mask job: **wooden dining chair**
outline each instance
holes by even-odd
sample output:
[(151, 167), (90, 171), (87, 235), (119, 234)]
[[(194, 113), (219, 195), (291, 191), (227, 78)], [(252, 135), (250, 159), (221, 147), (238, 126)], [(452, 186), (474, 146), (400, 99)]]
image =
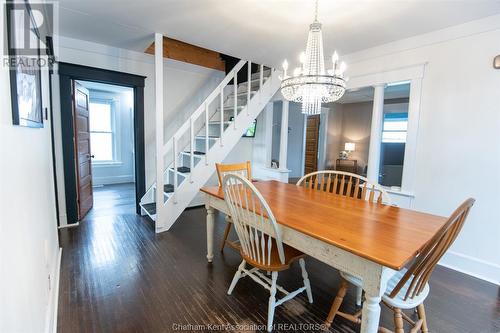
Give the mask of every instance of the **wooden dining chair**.
[(343, 196), (366, 200), (371, 202), (382, 203), (390, 205), (391, 203), (391, 199), (383, 187), (373, 182), (362, 176), (352, 173), (333, 170), (324, 170), (310, 173), (302, 177), (296, 184), (298, 186), (302, 186), (307, 188), (311, 188), (328, 192)]
[[(388, 283), (385, 293), (382, 297), (382, 303), (394, 312), (394, 324), (396, 333), (404, 333), (404, 320), (412, 326), (411, 333), (415, 333), (420, 330), (425, 333), (429, 332), (424, 306), (424, 302), (430, 291), (428, 281), (436, 265), (457, 237), (475, 200), (470, 197), (458, 207), (450, 216), (445, 224), (427, 244), (408, 268), (399, 271)], [(344, 273), (341, 285), (325, 324), (329, 327), (337, 315), (356, 323), (361, 323), (361, 310), (355, 314), (350, 314), (339, 311), (349, 283), (360, 287), (362, 282), (354, 276)], [(419, 318), (415, 321), (401, 310), (416, 309)], [(393, 331), (380, 326), (379, 332), (387, 333)]]
[[(250, 180), (252, 179), (251, 170), (251, 166), (250, 161), (240, 163), (232, 164), (221, 164), (217, 163), (215, 164), (219, 183), (219, 186), (222, 186), (222, 180), (225, 175), (229, 173), (239, 174)], [(230, 216), (226, 216), (226, 225), (220, 247), (220, 250), (222, 253), (226, 244), (234, 248), (236, 248), (235, 244), (227, 240), (228, 236), (230, 232), (232, 223), (230, 221)]]
[[(333, 193), (342, 196), (365, 200), (379, 204), (383, 204), (391, 205), (391, 199), (383, 187), (370, 181), (365, 177), (352, 173), (342, 171), (330, 170), (323, 170), (310, 173), (302, 177), (295, 185)], [(356, 305), (360, 306), (362, 301), (362, 287), (356, 289)]]
[[(247, 276), (270, 291), (268, 306), (267, 329), (269, 333), (272, 329), (275, 307), (291, 299), (300, 293), (306, 291), (309, 303), (313, 302), (312, 294), (304, 259), (305, 254), (294, 248), (282, 243), (282, 237), (281, 230), (269, 206), (258, 190), (247, 178), (237, 174), (226, 174), (222, 180), (225, 201), (229, 209), (240, 244), (240, 253), (243, 259), (231, 283), (227, 293), (231, 294), (240, 278)], [(302, 271), (303, 286), (293, 292), (289, 292), (277, 284), (278, 272), (286, 270), (297, 259)], [(277, 290), (283, 293), (284, 297), (277, 301), (276, 297)], [(271, 279), (261, 272), (259, 270), (271, 272)], [(250, 269), (245, 268), (248, 263), (252, 268)]]

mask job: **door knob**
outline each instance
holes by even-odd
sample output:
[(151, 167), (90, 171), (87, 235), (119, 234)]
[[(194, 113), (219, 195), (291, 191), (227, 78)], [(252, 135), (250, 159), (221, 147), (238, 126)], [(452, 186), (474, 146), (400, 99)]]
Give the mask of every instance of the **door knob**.
[(96, 158), (95, 157), (94, 155), (86, 154), (86, 156), (88, 159), (92, 158)]

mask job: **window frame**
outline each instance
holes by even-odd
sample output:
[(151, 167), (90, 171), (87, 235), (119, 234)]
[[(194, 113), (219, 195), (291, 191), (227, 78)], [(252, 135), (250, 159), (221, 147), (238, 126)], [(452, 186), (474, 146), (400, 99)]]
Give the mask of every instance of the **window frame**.
[(119, 125), (118, 127), (119, 117), (118, 112), (116, 112), (117, 106), (118, 101), (112, 98), (99, 98), (91, 97), (89, 100), (89, 118), (90, 116), (90, 104), (106, 104), (110, 106), (110, 111), (111, 121), (110, 119), (111, 130), (110, 132), (104, 131), (92, 131), (89, 125), (89, 134), (91, 137), (92, 133), (111, 133), (112, 151), (112, 160), (93, 160), (92, 163), (99, 166), (114, 166), (122, 163), (121, 160), (120, 147), (117, 138), (119, 135)]

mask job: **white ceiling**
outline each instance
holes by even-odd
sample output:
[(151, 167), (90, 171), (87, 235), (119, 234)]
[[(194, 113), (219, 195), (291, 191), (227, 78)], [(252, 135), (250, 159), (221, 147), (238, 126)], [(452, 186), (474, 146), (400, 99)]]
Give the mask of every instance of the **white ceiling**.
[[(310, 0), (107, 0), (60, 0), (59, 33), (63, 36), (75, 38), (141, 51), (151, 43), (153, 32), (160, 32), (170, 37), (238, 57), (274, 66), (279, 65), (284, 58), (297, 56), (305, 46), (309, 24), (312, 20), (314, 2)], [(500, 13), (500, 0), (320, 0), (319, 19), (322, 23), (326, 54), (331, 54), (336, 48), (341, 55), (348, 53)]]
[(86, 88), (90, 90), (96, 91), (100, 91), (104, 92), (121, 94), (124, 93), (129, 93), (127, 94), (133, 93), (133, 88), (116, 85), (113, 85), (96, 82), (78, 80), (79, 83)]

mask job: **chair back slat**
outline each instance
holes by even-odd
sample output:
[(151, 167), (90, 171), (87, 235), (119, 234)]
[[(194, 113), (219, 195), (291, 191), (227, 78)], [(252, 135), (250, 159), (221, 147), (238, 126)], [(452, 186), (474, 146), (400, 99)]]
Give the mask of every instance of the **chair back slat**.
[(341, 171), (329, 170), (312, 172), (304, 176), (297, 182), (297, 186), (301, 186), (333, 193), (342, 196), (365, 200), (380, 204), (391, 204), (391, 200), (384, 188), (377, 184), (370, 181), (366, 178), (356, 174)]
[(285, 262), (284, 250), (281, 238), (281, 231), (270, 208), (265, 200), (255, 186), (245, 177), (241, 175), (232, 173), (227, 173), (222, 180), (222, 185), (226, 202), (231, 216), (241, 245), (241, 249), (243, 257), (264, 266), (271, 264), (271, 255), (274, 245), (276, 245), (280, 261), (283, 265)]
[(405, 300), (413, 298), (419, 295), (424, 289), (435, 267), (439, 261), (453, 243), (457, 237), (464, 224), (469, 212), (475, 201), (474, 199), (469, 198), (460, 205), (451, 215), (443, 226), (421, 251), (416, 259), (391, 292), (389, 297), (395, 298), (403, 287), (409, 282), (409, 285), (404, 297)]
[(215, 164), (219, 183), (219, 186), (222, 186), (222, 180), (225, 175), (229, 173), (238, 174), (243, 176), (248, 179), (252, 180), (251, 168), (251, 164), (249, 160), (245, 162), (233, 164), (221, 164), (217, 163)]

